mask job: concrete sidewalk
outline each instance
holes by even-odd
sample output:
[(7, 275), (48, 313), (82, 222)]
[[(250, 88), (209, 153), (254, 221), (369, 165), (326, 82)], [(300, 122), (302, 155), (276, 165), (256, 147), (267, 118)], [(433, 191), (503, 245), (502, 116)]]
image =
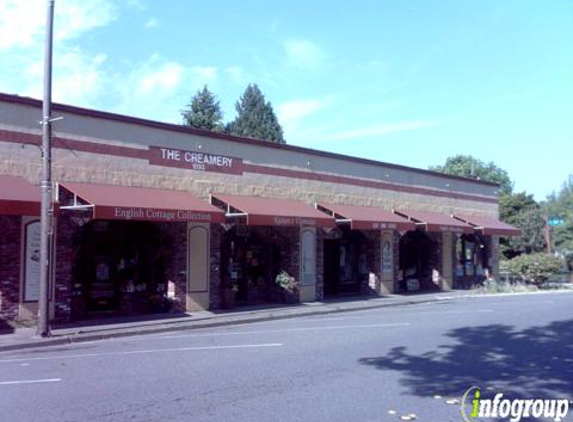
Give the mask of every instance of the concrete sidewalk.
[(468, 291), (452, 291), (448, 292), (425, 293), (402, 295), (393, 295), (382, 297), (352, 297), (292, 305), (281, 305), (275, 304), (264, 306), (241, 307), (230, 311), (210, 312), (206, 311), (189, 313), (148, 315), (135, 317), (122, 317), (85, 321), (52, 327), (50, 338), (40, 338), (35, 335), (35, 328), (20, 328), (11, 333), (0, 334), (0, 352), (58, 345), (164, 332), (216, 327), (306, 316), (321, 315), (395, 306), (416, 304), (455, 299), (473, 295)]

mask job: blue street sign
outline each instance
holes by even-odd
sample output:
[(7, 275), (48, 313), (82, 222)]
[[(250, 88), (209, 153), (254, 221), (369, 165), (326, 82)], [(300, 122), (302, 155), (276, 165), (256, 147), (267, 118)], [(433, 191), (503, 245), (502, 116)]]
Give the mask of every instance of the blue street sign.
[(548, 225), (552, 227), (564, 225), (564, 219), (557, 217), (550, 217), (548, 220)]

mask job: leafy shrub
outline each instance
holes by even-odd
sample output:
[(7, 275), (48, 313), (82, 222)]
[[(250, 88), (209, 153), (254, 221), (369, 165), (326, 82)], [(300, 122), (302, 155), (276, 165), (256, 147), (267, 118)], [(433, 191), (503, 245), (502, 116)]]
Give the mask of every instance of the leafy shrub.
[(483, 285), (478, 287), (474, 289), (474, 292), (480, 294), (487, 294), (510, 293), (517, 293), (534, 292), (539, 291), (539, 288), (535, 285), (524, 282), (510, 282), (492, 279), (487, 279)]
[(541, 253), (537, 253), (535, 254), (526, 254), (518, 256), (505, 262), (503, 266), (505, 268), (510, 272), (520, 276), (525, 281), (531, 282), (541, 286), (550, 276), (562, 268), (563, 264), (562, 260), (552, 255)]

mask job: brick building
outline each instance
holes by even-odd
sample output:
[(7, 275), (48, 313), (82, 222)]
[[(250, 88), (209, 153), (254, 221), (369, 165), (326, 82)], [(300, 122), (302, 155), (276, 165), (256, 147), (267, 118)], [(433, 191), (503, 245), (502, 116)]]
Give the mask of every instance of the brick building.
[[(54, 124), (53, 163), (55, 226), (52, 251), (51, 316), (57, 320), (80, 319), (103, 313), (134, 314), (166, 310), (169, 305), (179, 310), (216, 309), (223, 306), (281, 301), (275, 279), (283, 270), (295, 279), (295, 301), (315, 301), (329, 295), (358, 294), (380, 294), (421, 289), (450, 289), (466, 286), (498, 272), (498, 236), (519, 234), (516, 229), (498, 221), (497, 185), (481, 181), (442, 175), (433, 172), (286, 145), (279, 145), (64, 105), (54, 105), (54, 114), (64, 118)], [(37, 311), (38, 279), (38, 246), (41, 160), (40, 101), (0, 93), (0, 319), (33, 319)]]

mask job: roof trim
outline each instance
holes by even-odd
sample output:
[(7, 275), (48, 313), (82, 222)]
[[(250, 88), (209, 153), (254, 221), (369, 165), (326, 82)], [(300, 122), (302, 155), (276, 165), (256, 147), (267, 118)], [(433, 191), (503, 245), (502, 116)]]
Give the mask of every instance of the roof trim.
[[(280, 144), (253, 138), (243, 137), (197, 129), (175, 124), (156, 121), (125, 115), (58, 103), (53, 103), (52, 110), (89, 117), (109, 120), (159, 129), (205, 137), (218, 139), (245, 144), (249, 144), (267, 148), (280, 149), (323, 157), (344, 160), (364, 164), (408, 171), (426, 175), (430, 174), (445, 180), (454, 180), (486, 186), (500, 187), (495, 183), (453, 175), (448, 175), (430, 170), (427, 170), (347, 155), (285, 144)], [(4, 93), (0, 93), (0, 101), (19, 104), (41, 108), (41, 101), (33, 98)]]

